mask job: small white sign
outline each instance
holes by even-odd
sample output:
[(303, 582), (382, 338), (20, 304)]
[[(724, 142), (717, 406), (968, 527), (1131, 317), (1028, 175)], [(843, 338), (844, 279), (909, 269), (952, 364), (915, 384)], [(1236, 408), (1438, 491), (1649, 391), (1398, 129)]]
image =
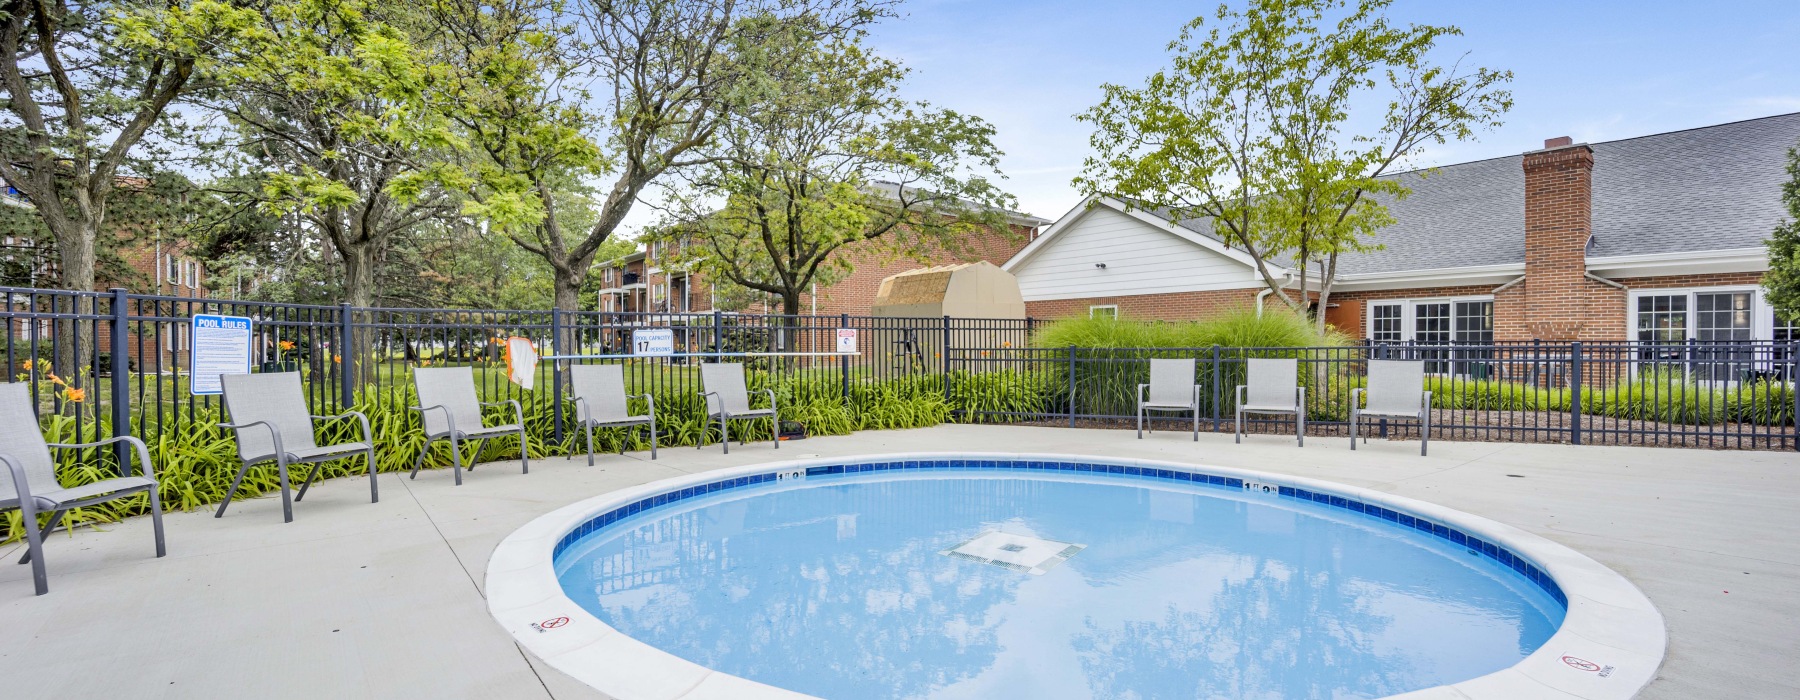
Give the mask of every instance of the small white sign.
[(190, 390), (193, 395), (217, 395), (222, 393), (221, 374), (250, 374), (251, 362), (252, 322), (251, 318), (203, 314), (191, 318)]
[(849, 354), (853, 354), (857, 352), (857, 330), (852, 328), (841, 328), (837, 330), (836, 349), (837, 353)]
[(674, 354), (674, 329), (660, 328), (658, 329), (635, 329), (632, 334), (632, 346), (634, 355), (647, 356), (669, 356)]

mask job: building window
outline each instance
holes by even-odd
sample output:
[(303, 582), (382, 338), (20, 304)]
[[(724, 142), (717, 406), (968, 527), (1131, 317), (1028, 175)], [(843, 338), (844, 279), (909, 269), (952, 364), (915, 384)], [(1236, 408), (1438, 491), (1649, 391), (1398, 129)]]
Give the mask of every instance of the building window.
[(1688, 294), (1663, 294), (1638, 297), (1636, 307), (1637, 318), (1636, 325), (1638, 342), (1652, 344), (1679, 343), (1685, 341), (1687, 329)]
[(1095, 305), (1089, 307), (1090, 318), (1094, 318), (1117, 319), (1119, 314), (1117, 305)]
[(1396, 303), (1374, 305), (1372, 309), (1370, 340), (1377, 342), (1401, 342), (1405, 339), (1404, 334), (1404, 305)]

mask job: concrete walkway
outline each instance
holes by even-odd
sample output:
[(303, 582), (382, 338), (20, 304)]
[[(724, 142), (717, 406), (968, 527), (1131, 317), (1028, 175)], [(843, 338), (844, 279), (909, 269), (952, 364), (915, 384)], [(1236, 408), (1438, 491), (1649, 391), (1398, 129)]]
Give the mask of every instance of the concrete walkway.
[(534, 460), (532, 474), (520, 475), (516, 462), (484, 465), (454, 488), (448, 471), (425, 472), (415, 481), (382, 474), (382, 502), (371, 505), (360, 478), (318, 484), (283, 525), (277, 498), (236, 502), (222, 521), (203, 511), (167, 515), (169, 557), (156, 560), (147, 519), (55, 537), (47, 546), (51, 594), (36, 598), (15, 544), (0, 551), (0, 677), (9, 698), (598, 698), (597, 694), (529, 659), (489, 617), (480, 591), (487, 557), (501, 538), (527, 521), (558, 506), (614, 489), (683, 473), (794, 457), (927, 450), (1004, 450), (1155, 458), (1274, 471), (1380, 489), (1510, 523), (1582, 551), (1630, 578), (1659, 606), (1669, 625), (1669, 651), (1659, 678), (1641, 698), (1795, 698), (1800, 690), (1800, 454), (1434, 442), (1431, 458), (1418, 457), (1416, 443), (1378, 443), (1352, 453), (1344, 440), (1321, 438), (1302, 450), (1283, 437), (1255, 436), (1236, 446), (1225, 436), (1158, 433), (1138, 442), (1131, 432), (991, 426), (942, 426), (923, 430), (874, 432), (789, 443), (777, 452), (755, 443), (722, 456), (717, 449), (667, 448), (655, 463), (641, 453), (602, 456), (592, 469), (582, 460)]

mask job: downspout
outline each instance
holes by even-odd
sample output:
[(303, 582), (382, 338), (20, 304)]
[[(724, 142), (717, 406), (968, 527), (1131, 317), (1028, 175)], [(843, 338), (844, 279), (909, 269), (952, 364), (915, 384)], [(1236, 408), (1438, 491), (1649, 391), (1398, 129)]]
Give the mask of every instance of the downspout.
[[(1259, 319), (1263, 316), (1265, 299), (1276, 290), (1266, 287), (1256, 295), (1255, 309), (1256, 315)], [(1284, 279), (1280, 286), (1281, 289), (1287, 289), (1289, 284), (1293, 281), (1294, 276), (1292, 270), (1283, 273)]]

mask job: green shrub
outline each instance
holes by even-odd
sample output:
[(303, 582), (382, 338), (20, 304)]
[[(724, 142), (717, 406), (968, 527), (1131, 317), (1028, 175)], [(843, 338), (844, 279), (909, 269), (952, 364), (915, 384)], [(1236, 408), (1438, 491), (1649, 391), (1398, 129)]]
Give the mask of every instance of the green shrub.
[(1311, 321), (1282, 309), (1271, 309), (1259, 315), (1254, 308), (1227, 309), (1197, 321), (1174, 322), (1103, 318), (1076, 318), (1051, 322), (1036, 332), (1031, 342), (1038, 348), (1064, 348), (1072, 346), (1087, 349), (1148, 348), (1265, 348), (1336, 347), (1348, 344), (1347, 337), (1332, 329), (1320, 334)]
[[(775, 378), (767, 372), (752, 371), (747, 378), (751, 392), (774, 389), (783, 419), (806, 423), (810, 435), (844, 435), (856, 430), (928, 427), (947, 421), (951, 409), (944, 399), (941, 375), (910, 376), (879, 382), (852, 382), (846, 404), (841, 377), (833, 375)], [(215, 427), (222, 420), (217, 410), (199, 406), (181, 429), (145, 431), (135, 417), (136, 435), (153, 435), (147, 442), (165, 510), (190, 510), (215, 505), (223, 499), (240, 465), (232, 432)], [(367, 414), (377, 446), (377, 469), (381, 472), (407, 472), (425, 443), (414, 413), (407, 408), (417, 402), (409, 389), (405, 391), (364, 391), (354, 409)], [(562, 441), (554, 440), (554, 401), (550, 390), (518, 392), (530, 456), (534, 458), (585, 454), (584, 434), (569, 423)], [(667, 447), (718, 441), (717, 427), (706, 420), (700, 398), (688, 392), (655, 393), (660, 445)], [(57, 467), (59, 479), (66, 487), (90, 483), (117, 475), (116, 463), (109, 450), (87, 450), (63, 456)], [(112, 434), (110, 422), (90, 416), (77, 435), (73, 416), (51, 415), (42, 423), (48, 442), (89, 442)], [(63, 520), (70, 525), (109, 522), (148, 511), (148, 498), (139, 496), (70, 511)], [(594, 430), (596, 452), (649, 448), (644, 431), (624, 428), (603, 428)], [(237, 498), (252, 497), (279, 489), (278, 471), (272, 463), (253, 467), (246, 476)], [(516, 458), (520, 452), (515, 440), (500, 438), (486, 441), (478, 455), (463, 454), (466, 464)], [(360, 427), (353, 420), (321, 423), (317, 436), (321, 443), (361, 441)], [(13, 542), (24, 535), (19, 510), (0, 513), (0, 542)], [(361, 459), (324, 463), (319, 479), (363, 474)], [(772, 432), (769, 419), (733, 424), (733, 434), (763, 438)], [(426, 469), (450, 466), (449, 444), (439, 440), (425, 460)], [(512, 420), (511, 407), (488, 408), (490, 421)], [(297, 487), (312, 465), (290, 466), (290, 481)], [(564, 414), (572, 422), (572, 409)]]

